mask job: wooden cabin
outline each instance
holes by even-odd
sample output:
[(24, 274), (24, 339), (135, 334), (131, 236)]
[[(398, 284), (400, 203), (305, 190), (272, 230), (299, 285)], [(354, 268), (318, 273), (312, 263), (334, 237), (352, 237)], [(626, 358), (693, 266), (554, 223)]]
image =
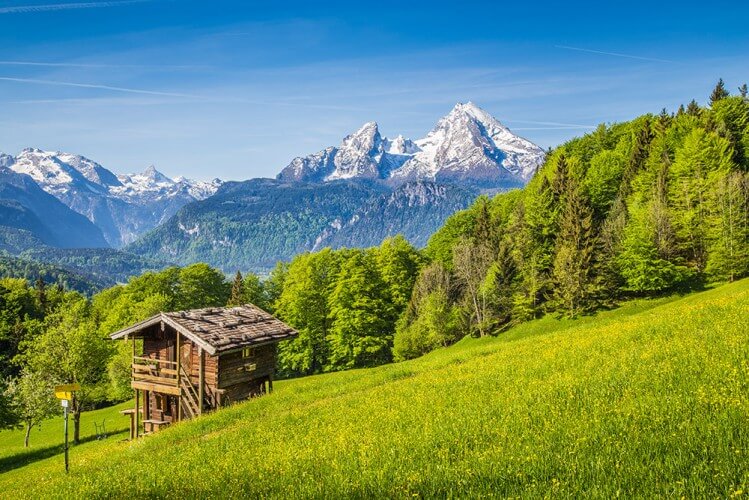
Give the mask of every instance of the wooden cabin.
[(277, 356), (277, 343), (296, 336), (297, 332), (273, 316), (251, 304), (237, 307), (209, 308), (158, 314), (146, 320), (112, 334), (111, 339), (124, 339), (132, 342), (133, 350), (131, 387), (135, 390), (135, 410), (123, 412), (131, 415), (131, 438), (139, 435), (141, 414), (144, 433), (148, 433), (185, 418), (191, 418), (213, 409), (271, 391)]

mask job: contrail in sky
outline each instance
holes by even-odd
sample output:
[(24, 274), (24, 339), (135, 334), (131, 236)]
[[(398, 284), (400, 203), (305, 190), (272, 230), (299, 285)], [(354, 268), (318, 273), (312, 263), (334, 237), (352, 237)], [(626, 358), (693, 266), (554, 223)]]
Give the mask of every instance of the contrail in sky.
[(677, 61), (647, 57), (611, 52), (602, 51), (582, 48), (569, 46), (560, 45), (556, 45), (553, 47), (557, 48), (576, 51), (604, 55), (619, 57), (647, 61), (668, 63), (675, 64), (679, 64)]
[(4, 7), (0, 8), (0, 14), (17, 13), (26, 13), (65, 10), (95, 8), (112, 7), (124, 5), (148, 2), (153, 0), (118, 0), (115, 1), (81, 2), (71, 3), (51, 4), (29, 5), (23, 5)]
[(177, 93), (157, 91), (103, 85), (58, 81), (48, 80), (30, 79), (6, 77), (0, 77), (0, 81), (4, 81), (45, 85), (60, 86), (83, 88), (97, 89), (128, 93), (152, 95), (202, 99), (202, 97), (193, 95)]
[(182, 65), (163, 65), (115, 64), (81, 63), (53, 62), (25, 61), (10, 61), (0, 60), (0, 65), (15, 66), (51, 67), (93, 68), (91, 69), (100, 68), (105, 69), (110, 68), (145, 69), (187, 70), (210, 69), (212, 66)]

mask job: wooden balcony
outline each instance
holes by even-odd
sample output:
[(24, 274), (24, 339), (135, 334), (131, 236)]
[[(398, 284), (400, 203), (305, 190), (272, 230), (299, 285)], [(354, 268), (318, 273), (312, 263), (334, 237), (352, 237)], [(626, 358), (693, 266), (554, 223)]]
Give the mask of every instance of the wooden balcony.
[(181, 396), (181, 391), (178, 374), (178, 364), (175, 362), (149, 358), (147, 357), (138, 357), (134, 356), (132, 367), (132, 379), (131, 386), (132, 388), (168, 394), (177, 396)]

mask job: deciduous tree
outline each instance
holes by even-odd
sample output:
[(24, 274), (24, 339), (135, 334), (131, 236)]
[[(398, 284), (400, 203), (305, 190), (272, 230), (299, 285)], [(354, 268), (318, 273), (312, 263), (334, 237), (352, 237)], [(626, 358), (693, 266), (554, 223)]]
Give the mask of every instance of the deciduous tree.
[(76, 392), (71, 403), (70, 410), (73, 416), (73, 441), (78, 444), (80, 437), (80, 419), (82, 411), (105, 397), (107, 390), (107, 364), (112, 353), (113, 345), (102, 337), (95, 325), (90, 319), (90, 305), (86, 299), (72, 292), (67, 298), (65, 307), (49, 316), (45, 321), (45, 331), (28, 344), (22, 359), (29, 370), (50, 383), (56, 384), (79, 383), (82, 389)]
[(484, 285), (486, 274), (493, 261), (492, 251), (487, 245), (480, 243), (475, 243), (466, 238), (453, 247), (453, 257), (454, 273), (463, 291), (464, 297), (472, 326), (479, 336), (489, 335), (491, 324), (489, 313), (490, 296), (489, 291)]
[(10, 392), (15, 401), (17, 415), (25, 430), (24, 445), (28, 449), (31, 430), (42, 422), (60, 411), (60, 406), (54, 395), (54, 386), (44, 374), (28, 370), (24, 370), (19, 377), (12, 382)]

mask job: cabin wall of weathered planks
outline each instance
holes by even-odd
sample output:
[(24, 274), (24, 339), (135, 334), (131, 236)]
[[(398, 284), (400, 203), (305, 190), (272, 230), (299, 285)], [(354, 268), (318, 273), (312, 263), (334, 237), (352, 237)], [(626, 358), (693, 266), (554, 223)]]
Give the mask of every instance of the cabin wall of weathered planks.
[(276, 360), (276, 344), (268, 344), (266, 345), (252, 348), (252, 353), (250, 357), (244, 357), (244, 351), (237, 351), (221, 355), (218, 363), (219, 372), (218, 389), (225, 389), (231, 386), (251, 380), (268, 376), (272, 374), (275, 368)]
[(221, 404), (226, 404), (239, 401), (265, 392), (265, 382), (272, 378), (276, 363), (276, 344), (270, 344), (253, 348), (249, 357), (244, 357), (244, 351), (237, 351), (219, 356), (219, 376), (218, 387), (222, 392)]

